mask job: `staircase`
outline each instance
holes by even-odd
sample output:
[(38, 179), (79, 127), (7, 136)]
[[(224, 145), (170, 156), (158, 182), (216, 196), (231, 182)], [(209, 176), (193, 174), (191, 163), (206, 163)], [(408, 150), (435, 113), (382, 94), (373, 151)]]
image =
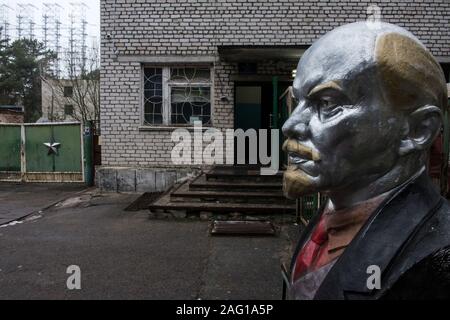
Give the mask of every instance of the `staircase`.
[(150, 205), (149, 209), (153, 212), (162, 211), (184, 211), (191, 213), (207, 212), (213, 214), (239, 214), (247, 216), (252, 215), (268, 215), (272, 216), (295, 213), (295, 202), (285, 198), (282, 192), (282, 173), (272, 176), (261, 176), (259, 168), (250, 166), (218, 166), (194, 179), (177, 186)]

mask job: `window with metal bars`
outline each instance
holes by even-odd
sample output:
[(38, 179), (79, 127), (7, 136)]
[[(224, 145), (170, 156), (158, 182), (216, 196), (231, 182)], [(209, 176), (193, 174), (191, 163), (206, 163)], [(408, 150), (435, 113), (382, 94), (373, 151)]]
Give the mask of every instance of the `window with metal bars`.
[(163, 83), (162, 68), (145, 68), (144, 71), (144, 124), (163, 124)]
[(186, 67), (157, 67), (145, 66), (143, 72), (144, 80), (144, 125), (192, 125), (197, 121), (201, 121), (203, 125), (211, 125), (211, 101), (212, 91), (211, 68), (207, 67), (196, 67), (192, 66)]

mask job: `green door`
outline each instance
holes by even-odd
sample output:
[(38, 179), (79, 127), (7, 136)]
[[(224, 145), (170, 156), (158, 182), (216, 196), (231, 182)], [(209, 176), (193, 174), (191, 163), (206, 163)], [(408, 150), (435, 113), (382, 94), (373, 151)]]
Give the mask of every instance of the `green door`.
[(260, 129), (262, 125), (261, 120), (262, 111), (261, 100), (261, 93), (262, 89), (261, 86), (236, 86), (235, 119), (235, 129), (242, 129), (245, 131), (252, 128), (256, 130)]

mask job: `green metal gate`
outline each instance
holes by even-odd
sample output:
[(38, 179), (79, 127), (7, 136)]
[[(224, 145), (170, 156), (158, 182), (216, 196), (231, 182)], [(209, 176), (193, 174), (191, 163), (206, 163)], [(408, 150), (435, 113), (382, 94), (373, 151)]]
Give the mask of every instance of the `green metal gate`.
[(4, 137), (0, 143), (0, 180), (15, 181), (38, 182), (84, 182), (83, 128), (79, 123), (47, 123), (43, 124), (0, 125), (0, 134)]
[(0, 148), (0, 180), (20, 180), (21, 176), (21, 125), (11, 125), (0, 125), (0, 135), (1, 139)]

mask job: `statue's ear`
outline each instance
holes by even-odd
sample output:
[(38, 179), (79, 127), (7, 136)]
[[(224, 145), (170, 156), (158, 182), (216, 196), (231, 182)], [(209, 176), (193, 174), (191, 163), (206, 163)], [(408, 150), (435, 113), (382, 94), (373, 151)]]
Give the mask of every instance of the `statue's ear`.
[(439, 133), (442, 123), (442, 113), (441, 109), (435, 106), (427, 105), (416, 110), (408, 116), (403, 138), (400, 145), (399, 153), (401, 156), (416, 151), (426, 150), (431, 146)]

